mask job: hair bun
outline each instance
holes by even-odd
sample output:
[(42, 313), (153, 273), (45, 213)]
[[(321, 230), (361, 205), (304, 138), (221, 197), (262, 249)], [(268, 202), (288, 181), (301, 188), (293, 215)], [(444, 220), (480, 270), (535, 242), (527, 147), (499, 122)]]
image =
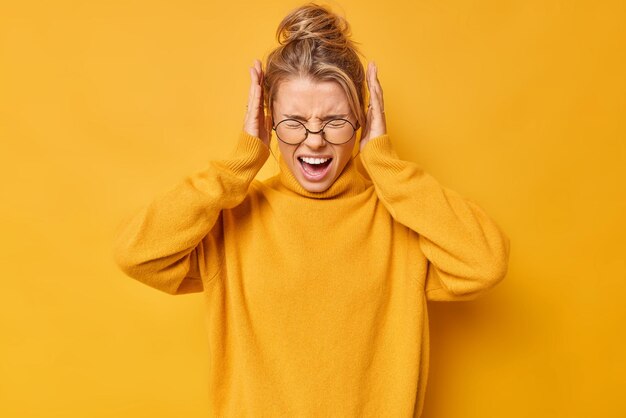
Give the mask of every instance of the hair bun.
[(294, 10), (285, 17), (279, 25), (276, 34), (278, 42), (283, 45), (307, 39), (311, 39), (329, 49), (338, 49), (342, 50), (350, 46), (349, 35), (350, 37), (350, 28), (348, 22), (342, 17), (332, 12), (324, 7), (313, 3), (309, 3)]
[(263, 84), (265, 104), (269, 112), (273, 112), (273, 108), (281, 83), (293, 77), (308, 78), (315, 82), (335, 82), (341, 87), (346, 96), (351, 113), (362, 127), (366, 125), (366, 115), (364, 105), (366, 87), (364, 67), (359, 57), (360, 53), (351, 37), (349, 24), (345, 18), (331, 11), (325, 6), (321, 6), (314, 3), (308, 3), (289, 12), (280, 23), (275, 34), (280, 45), (274, 48), (267, 56)]

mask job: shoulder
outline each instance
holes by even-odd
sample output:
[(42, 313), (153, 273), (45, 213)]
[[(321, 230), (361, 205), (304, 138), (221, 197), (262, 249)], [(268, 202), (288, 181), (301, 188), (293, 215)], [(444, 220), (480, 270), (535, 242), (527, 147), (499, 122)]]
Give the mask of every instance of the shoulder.
[(264, 192), (267, 193), (268, 189), (276, 189), (280, 182), (280, 176), (281, 175), (277, 174), (262, 181), (256, 180), (253, 182), (256, 186), (260, 192)]

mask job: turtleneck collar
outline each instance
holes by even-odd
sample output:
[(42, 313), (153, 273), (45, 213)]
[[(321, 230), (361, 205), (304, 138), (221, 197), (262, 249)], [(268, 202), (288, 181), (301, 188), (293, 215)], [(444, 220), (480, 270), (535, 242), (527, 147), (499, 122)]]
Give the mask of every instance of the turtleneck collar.
[(357, 162), (358, 156), (350, 159), (339, 176), (335, 180), (333, 184), (326, 190), (322, 192), (312, 192), (308, 191), (302, 187), (289, 168), (283, 158), (281, 153), (278, 153), (278, 160), (280, 169), (278, 186), (284, 190), (293, 193), (310, 198), (319, 199), (325, 199), (349, 197), (356, 195), (364, 191), (367, 187), (367, 182), (359, 172), (357, 168)]

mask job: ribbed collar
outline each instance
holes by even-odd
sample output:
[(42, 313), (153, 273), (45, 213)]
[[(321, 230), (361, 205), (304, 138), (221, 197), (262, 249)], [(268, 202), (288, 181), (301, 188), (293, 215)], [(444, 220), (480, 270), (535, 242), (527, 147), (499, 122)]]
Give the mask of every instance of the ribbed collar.
[(278, 153), (278, 158), (280, 170), (279, 176), (280, 186), (285, 191), (286, 191), (310, 198), (321, 199), (333, 199), (353, 196), (359, 194), (364, 191), (367, 187), (366, 181), (359, 172), (356, 165), (356, 160), (353, 156), (348, 162), (341, 173), (332, 185), (326, 190), (322, 192), (310, 192), (302, 187), (289, 168), (283, 158), (281, 153)]

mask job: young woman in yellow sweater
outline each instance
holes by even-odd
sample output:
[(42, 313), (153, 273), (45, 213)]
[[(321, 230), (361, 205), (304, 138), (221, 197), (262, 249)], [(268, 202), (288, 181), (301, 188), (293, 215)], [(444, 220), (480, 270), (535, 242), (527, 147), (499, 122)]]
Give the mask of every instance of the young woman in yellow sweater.
[[(383, 95), (373, 63), (365, 70), (350, 39), (348, 22), (324, 8), (310, 3), (293, 11), (282, 21), (277, 32), (280, 45), (268, 56), (264, 73), (258, 60), (250, 70), (251, 84), (244, 127), (229, 158), (208, 162), (207, 166), (156, 197), (121, 228), (115, 243), (115, 261), (127, 275), (171, 295), (203, 291), (210, 348), (210, 417), (419, 417), (422, 410), (428, 371), (428, 326), (427, 301), (472, 300), (505, 278), (509, 253), (509, 239), (477, 204), (442, 186), (416, 163), (399, 159), (386, 132)], [(269, 156), (271, 136), (275, 136), (280, 150), (278, 174), (262, 182), (254, 178)], [(365, 94), (369, 93), (369, 107), (365, 106)]]

